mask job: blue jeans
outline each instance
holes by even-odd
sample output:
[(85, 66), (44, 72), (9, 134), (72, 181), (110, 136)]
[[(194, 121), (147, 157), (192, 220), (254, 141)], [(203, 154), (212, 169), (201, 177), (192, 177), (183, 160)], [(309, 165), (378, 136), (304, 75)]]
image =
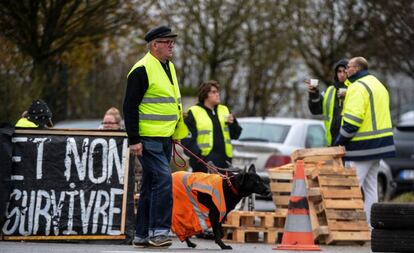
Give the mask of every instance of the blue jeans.
[(172, 207), (172, 177), (169, 163), (171, 159), (172, 145), (172, 140), (165, 138), (146, 138), (142, 140), (143, 148), (143, 154), (140, 160), (142, 167), (142, 183), (140, 191), (140, 195), (136, 220), (136, 237), (143, 239), (150, 237), (161, 235), (168, 235), (171, 227)]

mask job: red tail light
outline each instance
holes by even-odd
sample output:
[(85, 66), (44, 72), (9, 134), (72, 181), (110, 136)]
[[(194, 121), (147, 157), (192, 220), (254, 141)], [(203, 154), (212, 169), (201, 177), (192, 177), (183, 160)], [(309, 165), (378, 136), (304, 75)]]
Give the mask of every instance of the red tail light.
[(289, 156), (277, 155), (271, 155), (266, 162), (265, 167), (267, 169), (276, 167), (281, 166), (290, 162), (291, 160)]

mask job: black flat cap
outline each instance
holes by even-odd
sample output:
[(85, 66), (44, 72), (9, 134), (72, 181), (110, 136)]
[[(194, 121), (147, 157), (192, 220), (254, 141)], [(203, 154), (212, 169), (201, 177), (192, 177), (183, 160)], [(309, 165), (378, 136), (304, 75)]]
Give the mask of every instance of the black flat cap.
[(53, 125), (51, 118), (52, 120), (52, 113), (48, 106), (43, 100), (40, 99), (34, 100), (27, 111), (27, 118), (32, 121), (36, 122), (42, 125), (46, 125), (50, 127), (54, 126)]
[(173, 37), (177, 37), (177, 34), (173, 33), (172, 34), (171, 28), (170, 28), (166, 26), (160, 26), (150, 30), (145, 36), (144, 39), (148, 42), (149, 42), (157, 38), (164, 38)]

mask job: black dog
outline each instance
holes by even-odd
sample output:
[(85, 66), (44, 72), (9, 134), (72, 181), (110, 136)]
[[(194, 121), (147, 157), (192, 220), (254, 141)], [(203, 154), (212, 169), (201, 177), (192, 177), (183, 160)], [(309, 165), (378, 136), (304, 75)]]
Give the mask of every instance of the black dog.
[[(254, 165), (251, 165), (248, 172), (242, 172), (233, 176), (229, 180), (222, 179), (223, 192), (226, 206), (226, 213), (224, 219), (221, 221), (225, 221), (227, 214), (232, 211), (241, 199), (255, 193), (263, 195), (269, 195), (271, 192), (261, 177), (256, 173)], [(209, 209), (208, 215), (213, 231), (215, 242), (223, 249), (232, 249), (232, 247), (223, 243), (222, 239), (223, 235), (223, 231), (221, 222), (219, 222), (220, 218), (220, 214), (210, 195), (202, 192), (197, 192), (197, 201)], [(188, 247), (196, 248), (196, 244), (190, 241), (189, 237), (185, 238)]]

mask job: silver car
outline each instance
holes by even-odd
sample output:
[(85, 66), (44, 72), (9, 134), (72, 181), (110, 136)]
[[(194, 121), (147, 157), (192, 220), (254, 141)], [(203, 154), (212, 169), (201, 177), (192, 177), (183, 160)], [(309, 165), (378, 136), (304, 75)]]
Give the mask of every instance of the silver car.
[(99, 129), (101, 125), (102, 119), (81, 119), (77, 120), (69, 120), (61, 121), (55, 124), (54, 127), (54, 128), (63, 129)]
[(325, 128), (322, 121), (309, 119), (295, 118), (288, 118), (268, 117), (266, 118), (256, 117), (237, 118), (243, 129), (241, 135), (238, 140), (231, 141), (235, 152), (247, 153), (256, 156), (254, 162), (257, 171), (263, 178), (268, 179), (267, 169), (283, 165), (290, 162), (290, 156), (294, 150), (298, 149), (320, 147), (326, 146)]

